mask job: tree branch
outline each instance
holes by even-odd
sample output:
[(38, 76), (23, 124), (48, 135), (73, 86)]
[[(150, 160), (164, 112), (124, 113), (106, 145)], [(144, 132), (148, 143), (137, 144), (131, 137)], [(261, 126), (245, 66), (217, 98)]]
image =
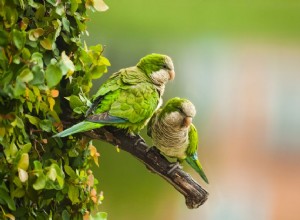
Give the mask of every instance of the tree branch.
[(114, 145), (118, 145), (121, 149), (128, 152), (145, 164), (148, 169), (159, 175), (171, 184), (178, 191), (185, 197), (187, 207), (191, 209), (197, 208), (201, 205), (206, 201), (208, 196), (208, 192), (201, 187), (189, 174), (184, 171), (179, 167), (175, 168), (171, 173), (167, 173), (170, 169), (172, 163), (168, 161), (165, 157), (161, 155), (157, 149), (153, 147), (149, 149), (149, 147), (145, 142), (139, 135), (133, 136), (127, 135), (123, 130), (110, 127), (103, 127), (105, 128), (96, 129), (92, 131), (85, 132), (86, 135), (94, 139), (103, 140)]

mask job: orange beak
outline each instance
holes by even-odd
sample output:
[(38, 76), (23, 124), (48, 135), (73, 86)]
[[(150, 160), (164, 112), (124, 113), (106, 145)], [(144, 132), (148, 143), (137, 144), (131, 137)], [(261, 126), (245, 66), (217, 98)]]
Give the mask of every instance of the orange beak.
[(173, 80), (175, 77), (175, 71), (174, 70), (170, 70), (169, 73), (169, 80)]
[(183, 125), (185, 127), (189, 127), (192, 123), (192, 117), (186, 116), (188, 117), (184, 118)]

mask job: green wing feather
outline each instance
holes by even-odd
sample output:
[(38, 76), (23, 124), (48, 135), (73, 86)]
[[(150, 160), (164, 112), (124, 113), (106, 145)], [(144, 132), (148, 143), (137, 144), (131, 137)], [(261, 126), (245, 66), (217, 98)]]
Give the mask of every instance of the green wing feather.
[(53, 136), (54, 137), (63, 137), (77, 133), (82, 132), (88, 131), (94, 129), (99, 128), (103, 126), (103, 124), (97, 123), (87, 121), (83, 121), (79, 123), (78, 123), (67, 129), (66, 129), (59, 133)]
[(99, 90), (96, 94), (94, 100), (101, 99), (101, 100), (96, 107), (92, 106), (94, 113), (98, 114), (106, 112), (111, 116), (125, 119), (129, 122), (114, 126), (127, 129), (137, 132), (143, 128), (156, 109), (160, 98), (155, 86), (149, 80), (142, 71), (135, 67), (124, 69), (112, 76)]
[(207, 178), (204, 172), (201, 164), (198, 158), (197, 152), (198, 144), (198, 136), (197, 131), (194, 125), (192, 124), (191, 123), (189, 134), (189, 145), (186, 152), (187, 156), (185, 159), (190, 166), (199, 174), (206, 183), (209, 183)]
[[(55, 135), (54, 137), (64, 137), (73, 134), (99, 128), (105, 125), (112, 125), (116, 127), (130, 129), (128, 130), (137, 132), (143, 128), (153, 113), (159, 101), (159, 95), (154, 86), (140, 69), (136, 67), (130, 67), (132, 68), (123, 69), (111, 76), (99, 89), (93, 98), (93, 103), (86, 114), (87, 119)], [(101, 117), (105, 114), (105, 118)]]

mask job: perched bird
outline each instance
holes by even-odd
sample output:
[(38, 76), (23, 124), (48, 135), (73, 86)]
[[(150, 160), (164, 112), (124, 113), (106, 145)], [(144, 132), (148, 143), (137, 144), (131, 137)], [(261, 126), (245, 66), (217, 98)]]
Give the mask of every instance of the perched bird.
[(148, 135), (152, 138), (153, 144), (165, 155), (169, 157), (177, 159), (177, 165), (185, 160), (202, 178), (208, 184), (208, 180), (198, 159), (197, 153), (198, 143), (198, 136), (197, 131), (195, 127), (192, 123), (192, 120), (196, 113), (195, 107), (189, 100), (176, 97), (169, 100), (164, 107), (156, 111), (153, 116), (149, 122), (147, 127), (147, 131)]
[(93, 103), (87, 111), (85, 120), (55, 135), (54, 137), (64, 137), (75, 133), (82, 132), (98, 128), (107, 125), (113, 126), (119, 128), (126, 129), (130, 133), (137, 133), (146, 125), (153, 114), (160, 106), (162, 102), (160, 97), (163, 95), (166, 83), (175, 77), (174, 66), (170, 57), (160, 54), (150, 54), (141, 59), (136, 66), (122, 69), (115, 73), (104, 83), (101, 86), (94, 96), (92, 100)]

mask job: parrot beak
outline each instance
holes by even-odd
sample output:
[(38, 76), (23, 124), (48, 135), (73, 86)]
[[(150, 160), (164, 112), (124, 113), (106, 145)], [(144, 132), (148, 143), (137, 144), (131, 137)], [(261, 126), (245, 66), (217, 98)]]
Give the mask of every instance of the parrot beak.
[(185, 127), (189, 127), (192, 123), (192, 117), (186, 116), (188, 117), (184, 118), (183, 122), (183, 126)]
[(175, 77), (175, 71), (174, 70), (170, 70), (169, 73), (169, 80), (173, 80)]

